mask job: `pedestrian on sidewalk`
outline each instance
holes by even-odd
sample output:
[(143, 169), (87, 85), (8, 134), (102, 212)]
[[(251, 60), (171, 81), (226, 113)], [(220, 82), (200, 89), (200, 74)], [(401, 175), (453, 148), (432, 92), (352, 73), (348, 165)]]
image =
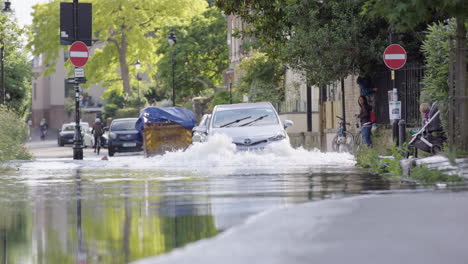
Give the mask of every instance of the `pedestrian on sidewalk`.
[(32, 140), (32, 136), (33, 130), (32, 132), (33, 126), (33, 124), (31, 118), (29, 118), (27, 122), (28, 126), (29, 140), (30, 141)]
[(48, 124), (45, 118), (41, 118), (43, 119), (40, 121), (41, 139), (44, 140), (45, 140), (46, 136), (47, 136), (48, 128)]
[(96, 152), (96, 150), (98, 139), (99, 138), (104, 134), (104, 129), (102, 124), (100, 118), (96, 118), (95, 120), (95, 124), (94, 122), (91, 133), (93, 134), (94, 138), (94, 152)]
[(358, 100), (358, 103), (360, 107), (360, 112), (358, 116), (360, 120), (362, 135), (363, 142), (369, 147), (372, 147), (371, 134), (372, 124), (371, 120), (371, 116), (372, 106), (369, 105), (365, 96), (360, 96)]

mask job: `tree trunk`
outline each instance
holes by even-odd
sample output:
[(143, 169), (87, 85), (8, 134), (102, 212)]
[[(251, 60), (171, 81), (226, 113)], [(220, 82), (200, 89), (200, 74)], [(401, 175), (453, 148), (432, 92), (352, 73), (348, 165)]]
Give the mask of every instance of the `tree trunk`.
[(129, 95), (131, 94), (130, 81), (129, 74), (129, 70), (126, 59), (128, 44), (125, 33), (122, 33), (122, 36), (120, 48), (118, 48), (120, 65), (120, 69), (122, 78), (123, 86), (123, 91)]
[(455, 103), (456, 107), (455, 115), (457, 131), (455, 131), (455, 144), (457, 149), (466, 153), (468, 152), (468, 83), (466, 79), (467, 75), (467, 62), (466, 57), (467, 53), (466, 38), (466, 33), (465, 20), (464, 16), (458, 16), (457, 19), (456, 52), (456, 58), (455, 77), (456, 79), (455, 90), (456, 99)]

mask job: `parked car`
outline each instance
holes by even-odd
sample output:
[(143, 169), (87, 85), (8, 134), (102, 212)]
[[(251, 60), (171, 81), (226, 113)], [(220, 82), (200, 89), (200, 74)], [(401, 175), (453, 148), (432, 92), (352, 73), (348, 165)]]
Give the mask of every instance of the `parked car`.
[[(63, 146), (67, 144), (74, 144), (75, 124), (74, 122), (71, 123), (67, 123), (63, 124), (61, 129), (59, 129), (58, 137), (57, 142), (59, 146)], [(83, 146), (86, 147), (93, 147), (94, 145), (94, 138), (92, 134), (90, 132), (90, 128), (88, 123), (86, 122), (80, 122), (82, 138), (83, 138)]]
[(201, 142), (205, 141), (206, 131), (208, 124), (211, 118), (211, 114), (204, 114), (201, 119), (200, 123), (195, 127), (192, 130), (192, 142)]
[(113, 120), (109, 128), (109, 133), (107, 145), (108, 145), (108, 152), (109, 156), (114, 156), (115, 153), (120, 152), (131, 152), (142, 151), (142, 140), (140, 135), (135, 126), (137, 118), (124, 118)]
[(270, 143), (282, 141), (290, 141), (286, 131), (288, 127), (293, 125), (293, 121), (287, 120), (281, 122), (279, 116), (270, 102), (263, 102), (259, 103), (248, 103), (225, 105), (216, 105), (212, 114), (207, 123), (207, 127), (201, 126), (194, 128), (195, 132), (200, 134), (200, 141), (206, 141), (209, 137), (219, 133), (231, 137), (238, 150), (257, 150), (262, 149)]

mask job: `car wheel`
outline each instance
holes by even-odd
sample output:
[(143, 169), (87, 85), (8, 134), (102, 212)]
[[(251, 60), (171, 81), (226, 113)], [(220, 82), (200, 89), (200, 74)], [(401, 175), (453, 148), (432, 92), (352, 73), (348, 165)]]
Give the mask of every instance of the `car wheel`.
[(60, 140), (59, 139), (58, 144), (61, 148), (62, 147), (64, 146), (64, 143)]

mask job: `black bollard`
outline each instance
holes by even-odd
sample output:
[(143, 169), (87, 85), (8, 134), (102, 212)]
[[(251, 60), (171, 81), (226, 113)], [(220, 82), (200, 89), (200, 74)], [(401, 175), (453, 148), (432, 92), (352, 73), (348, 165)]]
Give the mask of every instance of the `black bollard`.
[(398, 123), (399, 130), (398, 145), (400, 148), (403, 147), (403, 144), (406, 140), (406, 124), (405, 120), (401, 119)]
[(398, 120), (393, 120), (392, 123), (392, 128), (393, 144), (396, 146), (398, 146), (399, 140), (399, 135), (398, 131), (399, 133), (398, 124)]

